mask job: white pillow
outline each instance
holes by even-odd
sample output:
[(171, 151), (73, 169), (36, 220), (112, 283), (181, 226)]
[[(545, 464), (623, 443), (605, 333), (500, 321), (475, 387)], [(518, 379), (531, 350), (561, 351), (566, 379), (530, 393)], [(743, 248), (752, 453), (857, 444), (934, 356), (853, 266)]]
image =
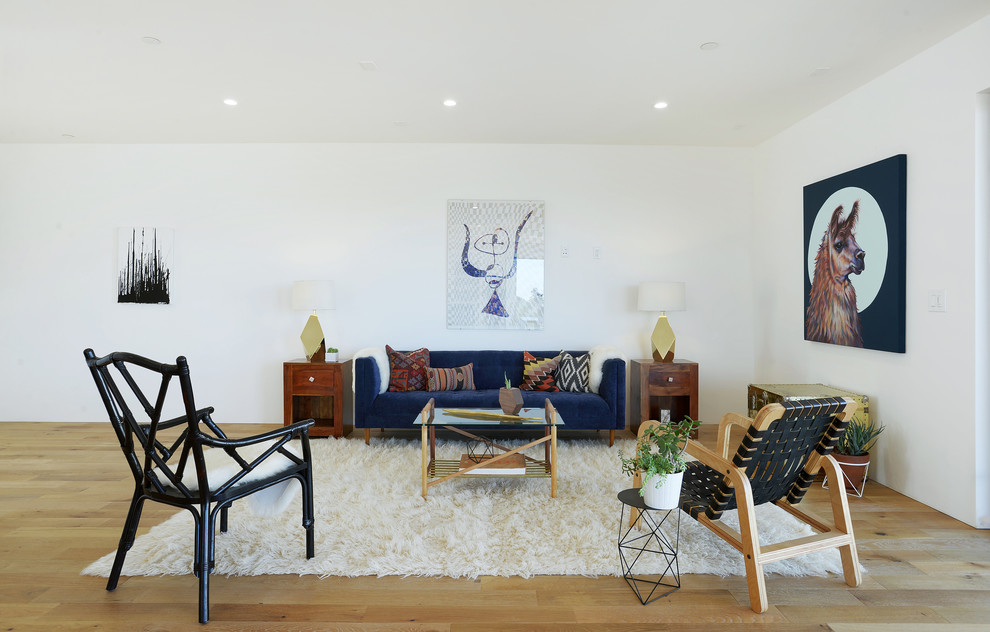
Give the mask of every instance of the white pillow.
[[(598, 393), (601, 385), (603, 364), (607, 359), (619, 359), (626, 360), (626, 356), (617, 348), (605, 345), (598, 345), (589, 350), (590, 361), (589, 366), (589, 385), (592, 392)], [(618, 394), (622, 397), (626, 396), (623, 394)]]
[[(384, 348), (369, 347), (357, 351), (354, 355), (355, 362), (360, 357), (370, 357), (374, 359), (378, 367), (380, 382), (379, 394), (385, 393), (388, 389), (390, 374), (390, 366), (387, 354)], [(355, 391), (356, 371), (352, 371), (352, 391)]]

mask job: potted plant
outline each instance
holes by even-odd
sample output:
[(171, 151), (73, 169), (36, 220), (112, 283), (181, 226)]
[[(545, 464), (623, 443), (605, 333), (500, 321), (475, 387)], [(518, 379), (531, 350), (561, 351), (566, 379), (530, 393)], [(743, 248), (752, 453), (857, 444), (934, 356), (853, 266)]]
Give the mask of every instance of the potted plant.
[(874, 420), (866, 421), (854, 418), (839, 439), (836, 445), (834, 457), (842, 470), (845, 481), (846, 490), (862, 497), (870, 459), (870, 451), (879, 436), (885, 428), (882, 423), (878, 425)]
[(681, 421), (654, 425), (645, 429), (637, 440), (635, 454), (628, 458), (619, 452), (623, 473), (629, 475), (642, 474), (640, 493), (648, 507), (659, 509), (673, 509), (678, 505), (683, 474), (686, 468), (685, 452), (690, 433), (701, 423), (686, 416)]
[(499, 395), (499, 403), (504, 413), (510, 415), (515, 415), (519, 413), (523, 406), (523, 399), (522, 394), (519, 388), (512, 387), (509, 379), (505, 372), (504, 375), (505, 388), (500, 388)]
[(325, 362), (337, 362), (339, 350), (337, 348), (329, 347), (326, 350)]

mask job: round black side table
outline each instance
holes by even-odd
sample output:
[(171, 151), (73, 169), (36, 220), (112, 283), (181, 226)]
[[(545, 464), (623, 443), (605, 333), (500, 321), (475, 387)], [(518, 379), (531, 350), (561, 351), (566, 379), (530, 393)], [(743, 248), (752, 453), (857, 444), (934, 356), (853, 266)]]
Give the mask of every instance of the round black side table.
[[(680, 588), (679, 572), (677, 558), (677, 547), (679, 534), (680, 512), (677, 508), (668, 510), (656, 509), (647, 506), (637, 489), (626, 489), (618, 493), (618, 499), (621, 503), (618, 544), (618, 549), (624, 579), (644, 605), (670, 594)], [(638, 510), (639, 515), (630, 527), (625, 527), (629, 521), (626, 511)], [(633, 572), (637, 564), (653, 572), (638, 575)], [(667, 524), (667, 534), (660, 528)]]

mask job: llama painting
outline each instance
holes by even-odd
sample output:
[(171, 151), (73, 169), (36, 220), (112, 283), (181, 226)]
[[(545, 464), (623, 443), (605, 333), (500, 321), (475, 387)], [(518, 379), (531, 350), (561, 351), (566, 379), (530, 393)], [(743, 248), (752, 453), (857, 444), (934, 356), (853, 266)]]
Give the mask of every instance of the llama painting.
[(843, 206), (838, 206), (833, 213), (817, 252), (809, 305), (806, 312), (805, 335), (806, 340), (858, 347), (863, 347), (862, 329), (857, 304), (855, 288), (850, 280), (850, 275), (860, 275), (865, 267), (865, 252), (858, 245), (854, 233), (858, 219), (859, 203), (857, 199), (847, 217), (843, 218)]
[(815, 342), (903, 353), (905, 349), (905, 267), (906, 156), (898, 155), (804, 187), (804, 244), (805, 248), (804, 283), (804, 339)]

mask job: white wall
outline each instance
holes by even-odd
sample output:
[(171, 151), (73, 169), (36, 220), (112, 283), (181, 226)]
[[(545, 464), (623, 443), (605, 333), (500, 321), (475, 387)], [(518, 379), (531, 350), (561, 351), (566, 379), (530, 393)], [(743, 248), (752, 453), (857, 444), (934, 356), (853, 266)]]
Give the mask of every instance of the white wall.
[[(883, 483), (970, 524), (990, 527), (990, 483), (988, 479), (987, 350), (981, 330), (986, 327), (987, 202), (977, 206), (976, 152), (978, 93), (990, 87), (990, 17), (979, 22), (787, 130), (759, 148), (760, 169), (756, 181), (756, 232), (780, 237), (773, 247), (758, 250), (754, 260), (760, 345), (756, 359), (756, 378), (761, 381), (824, 382), (870, 395), (873, 414), (887, 425), (869, 473)], [(832, 346), (803, 341), (802, 230), (802, 186), (899, 153), (907, 153), (907, 352), (902, 355)], [(947, 312), (927, 312), (927, 296), (930, 289), (946, 290)]]
[[(309, 144), (301, 145), (0, 145), (0, 261), (4, 308), (0, 317), (6, 361), (0, 365), (0, 420), (96, 421), (104, 415), (81, 354), (90, 345), (100, 354), (125, 349), (170, 362), (179, 354), (189, 356), (200, 405), (215, 405), (219, 420), (281, 422), (281, 362), (303, 355), (298, 336), (307, 315), (290, 310), (290, 287), (293, 280), (324, 278), (337, 282), (337, 311), (320, 315), (329, 342), (347, 356), (363, 346), (390, 344), (397, 348), (585, 348), (598, 344), (616, 345), (631, 358), (648, 356), (648, 339), (657, 315), (635, 311), (635, 287), (643, 280), (682, 280), (687, 282), (688, 311), (670, 314), (680, 355), (701, 362), (701, 418), (714, 422), (725, 411), (745, 412), (745, 387), (753, 378), (752, 308), (749, 261), (752, 244), (752, 150), (583, 146)], [(546, 325), (542, 332), (456, 331), (445, 329), (445, 245), (446, 199), (544, 199), (547, 204)], [(164, 306), (115, 304), (116, 228), (123, 226), (157, 226), (175, 228), (172, 305)], [(570, 247), (568, 259), (558, 256), (562, 243)], [(602, 247), (601, 260), (590, 257), (594, 246)]]

